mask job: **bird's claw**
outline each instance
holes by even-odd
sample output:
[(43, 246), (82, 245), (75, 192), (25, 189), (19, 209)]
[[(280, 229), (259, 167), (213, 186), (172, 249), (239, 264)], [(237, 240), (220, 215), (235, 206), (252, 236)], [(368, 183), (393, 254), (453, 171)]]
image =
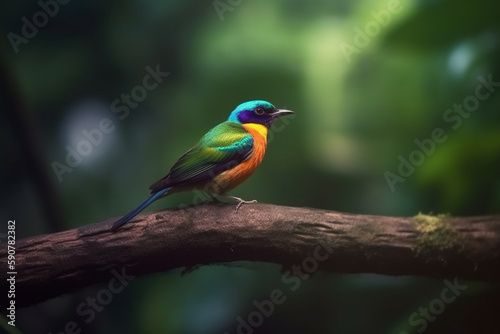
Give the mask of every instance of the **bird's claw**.
[(238, 211), (240, 207), (244, 204), (257, 203), (257, 200), (252, 200), (248, 201), (244, 200), (241, 198), (235, 196), (227, 195), (223, 195), (224, 197), (232, 199), (238, 202), (236, 206), (235, 211)]
[(240, 199), (239, 198), (238, 205), (237, 203), (235, 211), (238, 211), (240, 207), (244, 204), (258, 203), (257, 202), (257, 200), (252, 200), (248, 201)]

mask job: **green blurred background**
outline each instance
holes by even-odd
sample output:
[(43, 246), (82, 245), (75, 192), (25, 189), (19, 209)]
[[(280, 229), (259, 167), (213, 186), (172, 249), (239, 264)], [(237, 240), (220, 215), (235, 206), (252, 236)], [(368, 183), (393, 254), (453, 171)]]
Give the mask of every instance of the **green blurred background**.
[[(166, 174), (170, 165), (211, 127), (224, 120), (239, 102), (260, 98), (296, 112), (296, 117), (278, 122), (272, 132), (267, 155), (259, 171), (247, 182), (232, 192), (237, 196), (281, 205), (313, 207), (355, 213), (409, 216), (422, 212), (461, 215), (499, 214), (500, 197), (500, 88), (495, 82), (500, 82), (500, 6), (497, 1), (321, 0), (310, 2), (296, 0), (144, 1), (73, 1), (48, 8), (54, 14), (43, 23), (42, 5), (34, 1), (21, 0), (0, 2), (0, 30), (3, 37), (1, 113), (2, 188), (1, 193), (2, 221), (16, 218), (18, 238), (67, 229), (126, 214), (148, 195), (148, 186)], [(24, 333), (60, 333), (71, 320), (85, 333), (237, 333), (237, 316), (245, 318), (255, 309), (253, 301), (267, 299), (272, 289), (286, 289), (281, 280), (281, 267), (272, 264), (240, 263), (201, 268), (182, 277), (180, 270), (135, 279), (88, 323), (76, 311), (78, 305), (99, 293), (107, 285), (93, 287), (18, 311), (17, 329)], [(500, 285), (460, 281), (468, 288), (431, 321), (414, 323), (408, 318), (439, 297), (445, 284), (439, 279), (369, 275), (334, 275), (319, 272), (287, 297), (254, 333), (499, 333)], [(81, 162), (58, 179), (52, 163), (65, 163), (68, 146), (75, 148), (84, 138), (81, 131), (97, 129), (103, 117), (111, 120), (114, 128)], [(148, 67), (171, 73), (123, 118), (112, 110), (113, 101), (140, 89)], [(418, 160), (413, 172), (391, 186), (387, 181), (387, 172), (397, 174), (401, 160), (412, 158)], [(421, 154), (414, 140), (427, 141), (435, 129), (441, 129), (447, 138), (428, 154)], [(193, 202), (193, 193), (184, 193), (156, 202), (149, 210), (158, 210)], [(41, 23), (37, 33), (21, 42), (24, 19)], [(480, 89), (488, 98), (474, 99), (481, 77), (494, 83)], [(461, 114), (447, 110), (465, 102), (472, 111)]]

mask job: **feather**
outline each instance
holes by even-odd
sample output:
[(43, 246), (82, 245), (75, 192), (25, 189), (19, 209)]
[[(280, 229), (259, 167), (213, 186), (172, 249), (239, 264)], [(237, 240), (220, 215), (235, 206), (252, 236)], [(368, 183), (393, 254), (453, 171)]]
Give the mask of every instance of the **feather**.
[(177, 160), (166, 176), (155, 183), (150, 188), (153, 193), (168, 187), (184, 187), (200, 185), (211, 180), (216, 176), (227, 170), (229, 170), (248, 158), (253, 153), (253, 138), (247, 130), (240, 124), (233, 122), (226, 121), (213, 128), (192, 148)]

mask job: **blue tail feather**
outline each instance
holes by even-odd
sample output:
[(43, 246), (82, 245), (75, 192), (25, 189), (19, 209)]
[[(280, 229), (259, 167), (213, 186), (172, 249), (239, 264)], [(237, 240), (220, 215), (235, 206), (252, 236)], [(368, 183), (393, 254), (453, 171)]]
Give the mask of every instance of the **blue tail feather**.
[(171, 187), (160, 190), (149, 197), (142, 203), (136, 208), (130, 212), (114, 223), (111, 229), (113, 231), (114, 231), (121, 227), (138, 214), (153, 202), (159, 198), (165, 195), (168, 191), (172, 189)]

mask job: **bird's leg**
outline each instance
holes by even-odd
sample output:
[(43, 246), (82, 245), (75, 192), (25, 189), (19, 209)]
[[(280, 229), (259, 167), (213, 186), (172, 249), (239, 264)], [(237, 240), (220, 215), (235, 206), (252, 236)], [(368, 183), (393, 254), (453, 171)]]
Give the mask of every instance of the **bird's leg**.
[(211, 201), (216, 202), (220, 202), (216, 196), (214, 196), (216, 195), (210, 192), (206, 191), (205, 192), (209, 197)]
[(232, 199), (238, 202), (237, 206), (236, 207), (236, 211), (244, 204), (256, 203), (258, 201), (256, 200), (252, 200), (248, 201), (244, 200), (241, 198), (235, 196), (229, 195), (221, 195), (221, 196)]

